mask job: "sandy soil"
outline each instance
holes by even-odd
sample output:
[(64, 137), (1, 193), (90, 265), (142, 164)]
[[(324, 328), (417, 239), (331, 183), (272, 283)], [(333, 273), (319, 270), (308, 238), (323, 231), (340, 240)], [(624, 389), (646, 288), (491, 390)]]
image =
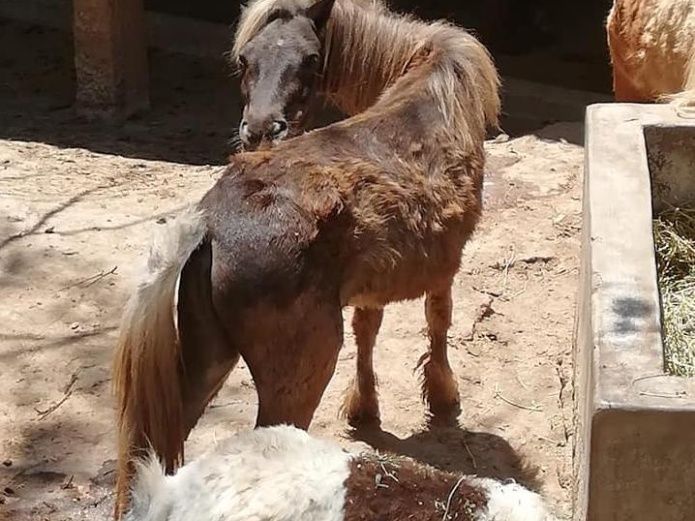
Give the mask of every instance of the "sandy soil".
[[(223, 96), (229, 82), (217, 69), (158, 55), (153, 111), (143, 118), (112, 129), (75, 118), (65, 104), (71, 82), (58, 36), (47, 32), (23, 46), (26, 58), (4, 63), (14, 74), (0, 77), (0, 246), (0, 520), (106, 520), (112, 507), (114, 424), (109, 370), (119, 316), (151, 236), (170, 213), (201, 196), (217, 177), (234, 111)], [(572, 401), (571, 345), (578, 262), (582, 149), (579, 123), (552, 125), (533, 135), (489, 141), (485, 218), (463, 255), (462, 269), (456, 280), (454, 325), (450, 331), (451, 361), (459, 381), (463, 410), (459, 427), (427, 430), (414, 367), (426, 344), (421, 300), (389, 306), (378, 342), (375, 365), (380, 379), (382, 430), (354, 433), (336, 416), (342, 393), (353, 373), (355, 350), (349, 333), (336, 372), (313, 423), (312, 433), (333, 438), (354, 449), (374, 448), (404, 454), (442, 468), (521, 481), (544, 492), (563, 518), (571, 509)], [(242, 363), (235, 371), (189, 440), (189, 455), (195, 455), (233, 431), (252, 427), (256, 404), (252, 380)], [(0, 29), (0, 45), (11, 45), (14, 37), (36, 29), (5, 24)]]

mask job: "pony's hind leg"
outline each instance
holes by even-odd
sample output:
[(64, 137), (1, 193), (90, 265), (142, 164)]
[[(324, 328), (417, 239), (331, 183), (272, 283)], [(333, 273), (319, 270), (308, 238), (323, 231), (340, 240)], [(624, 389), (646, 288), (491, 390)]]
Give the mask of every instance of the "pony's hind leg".
[(455, 418), (460, 411), (460, 406), (457, 382), (450, 367), (447, 354), (447, 333), (451, 323), (452, 307), (451, 286), (449, 285), (446, 289), (428, 292), (425, 301), (425, 309), (430, 343), (428, 352), (421, 358), (420, 363), (423, 367), (423, 398), (427, 403), (431, 414), (433, 418), (449, 420)]
[(376, 389), (376, 378), (373, 368), (373, 351), (377, 336), (383, 317), (383, 308), (355, 308), (353, 318), (352, 325), (357, 347), (357, 365), (355, 378), (347, 389), (341, 409), (341, 413), (348, 421), (350, 425), (357, 426), (362, 424), (379, 422), (379, 410), (378, 397)]
[(297, 299), (292, 309), (286, 309), (279, 313), (275, 310), (260, 311), (254, 318), (256, 339), (241, 346), (241, 353), (253, 377), (259, 400), (256, 427), (284, 424), (290, 424), (306, 430), (309, 426), (323, 394), (334, 372), (342, 341), (342, 315), (339, 305), (326, 299), (305, 296)]

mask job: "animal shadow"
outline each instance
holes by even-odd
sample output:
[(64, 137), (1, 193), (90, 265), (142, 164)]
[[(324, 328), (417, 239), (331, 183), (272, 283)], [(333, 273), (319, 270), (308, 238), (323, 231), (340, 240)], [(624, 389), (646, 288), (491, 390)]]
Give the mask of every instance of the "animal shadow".
[(350, 432), (351, 438), (366, 443), (377, 451), (408, 457), (441, 470), (497, 479), (502, 481), (513, 480), (532, 490), (540, 491), (539, 468), (531, 465), (511, 447), (505, 439), (490, 433), (468, 431), (457, 425), (442, 426), (430, 424), (427, 428), (402, 439), (378, 426), (361, 427)]

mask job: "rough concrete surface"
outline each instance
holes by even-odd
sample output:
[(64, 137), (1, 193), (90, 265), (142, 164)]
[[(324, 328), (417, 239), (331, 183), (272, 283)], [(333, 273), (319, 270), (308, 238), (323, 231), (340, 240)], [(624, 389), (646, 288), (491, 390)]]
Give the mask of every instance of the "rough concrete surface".
[(674, 521), (693, 519), (695, 506), (692, 484), (695, 480), (695, 382), (691, 379), (672, 377), (664, 374), (660, 311), (652, 228), (652, 191), (644, 128), (655, 129), (659, 126), (693, 126), (692, 121), (680, 117), (671, 107), (612, 104), (591, 106), (587, 111), (582, 254), (575, 367), (576, 375), (576, 410), (575, 483), (578, 492), (575, 513), (576, 521), (623, 521), (639, 519)]

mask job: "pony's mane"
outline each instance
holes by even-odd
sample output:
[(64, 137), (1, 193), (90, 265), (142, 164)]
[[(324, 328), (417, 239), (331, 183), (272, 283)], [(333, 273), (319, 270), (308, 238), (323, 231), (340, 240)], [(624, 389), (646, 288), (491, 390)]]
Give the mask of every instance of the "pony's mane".
[[(500, 108), (499, 93), (499, 78), (489, 53), (476, 39), (464, 30), (445, 22), (424, 23), (410, 16), (392, 13), (378, 0), (336, 0), (325, 32), (324, 49), (323, 91), (337, 106), (351, 116), (364, 111), (379, 101), (386, 103), (390, 97), (404, 98), (406, 94), (420, 94), (426, 89), (437, 102), (446, 124), (465, 141), (472, 143), (483, 139), (487, 124), (496, 125)], [(231, 55), (236, 59), (244, 46), (262, 29), (275, 11), (281, 10), (294, 14), (300, 13), (317, 0), (252, 0), (244, 9), (238, 26)], [(419, 65), (430, 65), (429, 73), (418, 82), (399, 84), (398, 89), (390, 89), (402, 76)]]
[[(231, 54), (234, 59), (238, 58), (241, 50), (249, 41), (255, 37), (258, 33), (267, 23), (271, 15), (278, 11), (284, 11), (294, 15), (307, 9), (318, 0), (249, 0), (248, 4), (242, 4), (241, 9), (241, 16), (236, 29), (235, 34), (234, 42)], [(384, 9), (384, 7), (380, 0), (353, 0), (351, 1), (365, 8)]]

